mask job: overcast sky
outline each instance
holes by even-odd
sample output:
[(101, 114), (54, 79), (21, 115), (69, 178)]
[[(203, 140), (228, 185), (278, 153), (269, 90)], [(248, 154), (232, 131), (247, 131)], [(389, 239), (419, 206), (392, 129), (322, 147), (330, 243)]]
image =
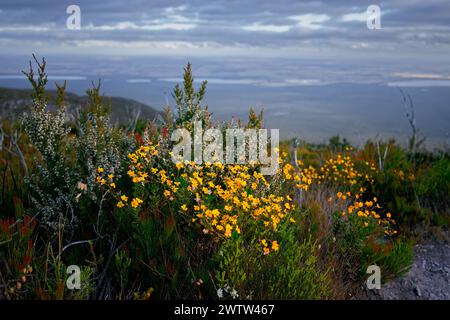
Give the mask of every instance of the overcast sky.
[[(377, 2), (360, 0), (312, 1), (287, 0), (281, 1), (253, 0), (249, 1), (217, 0), (196, 1), (140, 0), (111, 0), (100, 3), (96, 1), (46, 1), (0, 0), (0, 45), (2, 53), (23, 54), (38, 53), (131, 55), (142, 54), (168, 55), (231, 56), (280, 57), (315, 57), (326, 56), (368, 58), (372, 57), (444, 59), (450, 52), (450, 0), (398, 0)], [(382, 15), (382, 30), (369, 30), (366, 25), (366, 8), (372, 4), (379, 5)], [(66, 25), (67, 16), (66, 9), (71, 3), (81, 7), (81, 30), (67, 30)]]
[[(196, 80), (209, 80), (208, 101), (216, 115), (246, 113), (248, 106), (266, 107), (275, 127), (295, 128), (301, 136), (338, 133), (341, 128), (353, 129), (359, 123), (361, 131), (374, 133), (407, 125), (406, 121), (394, 124), (390, 120), (392, 114), (403, 112), (397, 87), (418, 87), (426, 97), (418, 102), (420, 117), (428, 122), (428, 133), (448, 128), (448, 90), (427, 91), (425, 87), (450, 86), (450, 0), (393, 0), (389, 1), (363, 0), (304, 1), (296, 0), (198, 0), (190, 1), (146, 0), (71, 1), (61, 0), (0, 0), (0, 86), (29, 87), (21, 71), (26, 68), (32, 53), (47, 57), (50, 81), (69, 80), (69, 91), (82, 94), (91, 81), (102, 78), (106, 94), (130, 97), (157, 107), (165, 104), (166, 94), (180, 78), (187, 61), (192, 62)], [(68, 5), (78, 5), (81, 10), (81, 30), (71, 30), (66, 27)], [(381, 30), (367, 29), (367, 9), (372, 4), (381, 8)], [(347, 137), (354, 133), (344, 132)]]
[[(217, 59), (209, 67), (208, 71), (217, 70), (217, 61), (223, 61), (223, 67), (242, 76), (250, 74), (257, 76), (258, 71), (276, 73), (281, 69), (280, 78), (286, 78), (290, 72), (301, 72), (309, 79), (321, 72), (321, 82), (334, 77), (346, 82), (349, 75), (357, 82), (370, 76), (375, 80), (392, 76), (396, 78), (448, 80), (450, 75), (450, 0), (437, 0), (351, 1), (347, 0), (319, 1), (303, 1), (293, 0), (271, 1), (257, 0), (237, 1), (197, 0), (193, 1), (141, 0), (77, 1), (0, 0), (0, 54), (7, 57), (0, 62), (1, 74), (16, 72), (26, 63), (25, 57), (19, 61), (13, 56), (30, 57), (32, 52), (41, 56), (59, 55), (59, 64), (67, 68), (78, 59), (90, 60), (91, 64), (78, 63), (77, 68), (85, 67), (84, 73), (94, 70), (99, 74), (116, 73), (122, 70), (111, 70), (111, 59), (130, 59), (120, 67), (140, 73), (143, 69), (137, 56), (197, 60), (197, 66), (208, 59)], [(69, 30), (66, 26), (68, 5), (77, 4), (81, 10), (81, 30)], [(366, 11), (369, 5), (378, 5), (381, 10), (381, 30), (369, 30), (366, 23), (367, 15)], [(164, 60), (157, 60), (151, 67), (165, 73), (168, 67), (157, 69), (154, 65), (164, 66)], [(266, 59), (265, 65), (255, 63), (256, 70), (251, 69), (252, 62), (258, 59)], [(200, 75), (211, 78), (212, 72), (204, 72), (206, 67), (200, 70)], [(57, 66), (58, 61), (54, 59), (51, 65)], [(166, 75), (170, 77), (176, 73), (170, 72)], [(303, 61), (301, 65), (292, 60)], [(180, 68), (177, 63), (177, 75)]]

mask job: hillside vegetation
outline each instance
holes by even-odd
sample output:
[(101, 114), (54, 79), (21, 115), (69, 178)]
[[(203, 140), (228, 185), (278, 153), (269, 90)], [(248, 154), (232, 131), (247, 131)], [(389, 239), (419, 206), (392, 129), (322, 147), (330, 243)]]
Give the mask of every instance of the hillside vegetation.
[[(281, 142), (278, 172), (272, 176), (263, 176), (259, 165), (181, 162), (173, 163), (170, 156), (173, 145), (171, 134), (175, 128), (192, 128), (193, 121), (202, 120), (204, 128), (261, 128), (263, 116), (250, 109), (248, 120), (214, 125), (210, 114), (202, 102), (206, 92), (206, 82), (195, 90), (190, 65), (185, 68), (183, 84), (176, 86), (173, 92), (176, 109), (166, 109), (163, 122), (138, 121), (132, 126), (112, 125), (109, 109), (97, 86), (88, 90), (80, 111), (69, 118), (64, 87), (58, 87), (53, 97), (54, 106), (50, 109), (44, 61), (37, 64), (37, 77), (31, 69), (27, 75), (33, 87), (32, 99), (20, 121), (2, 123), (0, 158), (0, 299), (346, 299), (356, 295), (367, 279), (366, 268), (374, 263), (381, 268), (383, 282), (389, 281), (406, 272), (411, 267), (413, 243), (427, 237), (445, 237), (449, 224), (450, 158), (446, 151), (429, 153), (414, 145), (406, 149), (394, 141), (367, 141), (364, 147), (357, 149), (336, 137), (325, 145), (315, 145), (304, 142)], [(73, 290), (67, 288), (68, 268), (73, 265), (79, 266), (81, 273), (81, 288)]]
[[(128, 125), (134, 121), (138, 115), (140, 119), (152, 121), (156, 119), (160, 116), (160, 112), (151, 107), (131, 99), (119, 97), (104, 97), (103, 103), (110, 106), (110, 114), (111, 124)], [(33, 103), (31, 90), (23, 89), (0, 88), (0, 117), (10, 119), (19, 117), (28, 110), (30, 105)], [(88, 102), (88, 96), (80, 96), (66, 91), (64, 99), (67, 113), (73, 117), (83, 109)], [(53, 111), (57, 109), (56, 100), (58, 95), (56, 90), (46, 90), (49, 98), (48, 108)]]

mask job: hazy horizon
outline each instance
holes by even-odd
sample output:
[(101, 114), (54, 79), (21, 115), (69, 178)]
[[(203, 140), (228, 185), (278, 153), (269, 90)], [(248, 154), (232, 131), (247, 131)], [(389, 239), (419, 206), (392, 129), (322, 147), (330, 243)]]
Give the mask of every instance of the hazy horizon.
[[(26, 69), (32, 53), (47, 59), (50, 88), (55, 81), (69, 80), (68, 90), (82, 95), (92, 80), (102, 79), (105, 95), (128, 97), (161, 109), (166, 103), (174, 84), (180, 81), (186, 62), (192, 62), (195, 79), (209, 81), (206, 99), (211, 109), (220, 120), (233, 116), (243, 117), (250, 107), (266, 109), (267, 125), (280, 128), (283, 137), (298, 136), (320, 141), (332, 134), (341, 134), (355, 141), (379, 134), (387, 137), (394, 136), (405, 140), (409, 129), (398, 87), (412, 95), (416, 107), (418, 125), (431, 141), (444, 142), (450, 134), (450, 2), (442, 0), (420, 1), (415, 0), (373, 1), (339, 0), (330, 5), (323, 1), (303, 1), (285, 0), (277, 3), (262, 1), (149, 1), (131, 0), (124, 4), (114, 0), (104, 4), (87, 1), (76, 1), (81, 11), (81, 30), (69, 30), (66, 25), (68, 3), (57, 1), (36, 2), (4, 0), (0, 5), (0, 86), (13, 87), (28, 87), (20, 71)], [(381, 29), (368, 30), (366, 11), (369, 5), (378, 5), (381, 11)]]

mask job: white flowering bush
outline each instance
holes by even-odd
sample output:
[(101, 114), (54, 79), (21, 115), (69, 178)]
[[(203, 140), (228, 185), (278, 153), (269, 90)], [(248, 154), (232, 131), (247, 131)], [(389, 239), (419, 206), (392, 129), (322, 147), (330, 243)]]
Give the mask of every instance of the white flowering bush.
[(77, 135), (73, 142), (76, 152), (77, 166), (80, 171), (80, 182), (86, 185), (86, 194), (92, 200), (96, 201), (98, 197), (95, 191), (97, 186), (96, 180), (97, 176), (96, 172), (98, 167), (102, 167), (109, 173), (120, 179), (120, 169), (123, 168), (124, 155), (131, 151), (133, 146), (133, 140), (117, 128), (110, 125), (109, 107), (104, 105), (104, 98), (100, 94), (100, 84), (87, 91), (89, 99), (87, 109), (81, 115), (76, 124), (77, 131)]
[(123, 156), (132, 146), (131, 139), (118, 128), (113, 128), (110, 123), (109, 108), (104, 106), (104, 97), (100, 95), (100, 84), (87, 91), (89, 99), (86, 108), (72, 125), (68, 121), (69, 117), (64, 103), (65, 85), (57, 87), (57, 103), (58, 109), (54, 112), (50, 110), (45, 88), (47, 81), (47, 76), (45, 72), (45, 59), (40, 64), (35, 58), (38, 68), (37, 81), (31, 66), (26, 74), (33, 87), (33, 104), (29, 113), (24, 116), (23, 121), (24, 128), (32, 144), (38, 152), (38, 158), (36, 162), (36, 169), (32, 174), (28, 182), (31, 190), (31, 200), (36, 210), (36, 217), (44, 224), (54, 230), (61, 228), (73, 230), (80, 220), (79, 213), (80, 209), (94, 213), (98, 212), (99, 201), (95, 188), (96, 168), (100, 166), (107, 169), (111, 174), (119, 171), (123, 161)]
[(72, 224), (75, 220), (71, 203), (70, 187), (71, 185), (71, 174), (69, 166), (67, 164), (67, 151), (64, 147), (70, 130), (66, 124), (66, 111), (63, 103), (56, 112), (51, 112), (48, 107), (48, 99), (45, 94), (45, 86), (47, 82), (47, 76), (45, 72), (45, 60), (40, 63), (36, 60), (38, 67), (38, 81), (35, 80), (33, 70), (30, 63), (30, 71), (26, 73), (33, 87), (33, 104), (29, 113), (25, 114), (23, 121), (25, 131), (28, 135), (30, 141), (38, 151), (39, 157), (36, 162), (36, 169), (29, 179), (29, 184), (32, 191), (31, 199), (37, 210), (36, 214), (41, 220), (45, 224), (56, 230), (57, 225), (67, 218), (69, 218)]

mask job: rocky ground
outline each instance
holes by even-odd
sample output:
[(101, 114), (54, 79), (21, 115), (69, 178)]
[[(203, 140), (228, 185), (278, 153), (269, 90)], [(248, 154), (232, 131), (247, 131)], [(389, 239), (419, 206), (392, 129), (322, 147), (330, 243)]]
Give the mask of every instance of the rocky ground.
[(404, 276), (382, 286), (381, 290), (366, 290), (361, 299), (404, 300), (450, 300), (450, 244), (420, 244), (415, 246), (414, 250), (415, 256), (411, 270)]

